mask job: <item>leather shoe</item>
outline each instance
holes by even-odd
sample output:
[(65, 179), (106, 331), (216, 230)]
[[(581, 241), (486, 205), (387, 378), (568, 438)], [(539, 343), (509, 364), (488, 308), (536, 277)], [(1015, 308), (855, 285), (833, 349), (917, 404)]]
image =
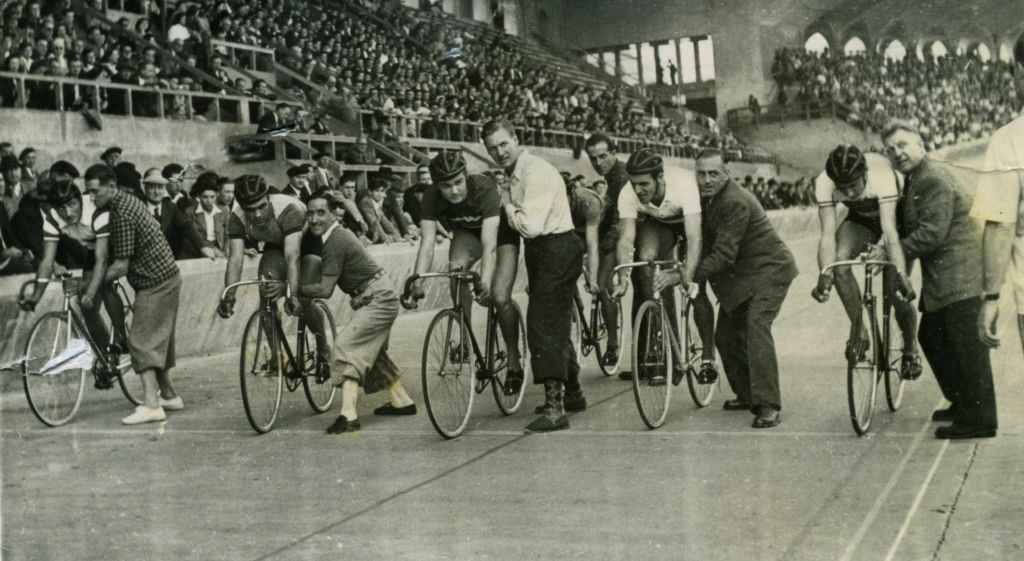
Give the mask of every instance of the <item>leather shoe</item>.
[(617, 376), (619, 380), (632, 381), (633, 376), (632, 371), (626, 370), (620, 371)]
[(780, 411), (770, 406), (760, 406), (757, 415), (752, 425), (753, 428), (769, 428), (777, 426), (780, 422)]
[(962, 439), (991, 438), (996, 436), (997, 429), (982, 426), (960, 425), (955, 425), (941, 427), (937, 428), (935, 432), (936, 438), (954, 440)]
[(737, 398), (725, 401), (723, 404), (723, 409), (731, 411), (746, 410), (750, 410), (751, 406), (748, 402), (742, 399), (737, 397)]
[(358, 431), (361, 427), (361, 422), (357, 419), (350, 421), (343, 415), (339, 415), (333, 424), (326, 429), (326, 433), (330, 435), (342, 434), (342, 433)]
[(392, 403), (389, 402), (373, 410), (375, 415), (388, 416), (406, 416), (415, 415), (417, 412), (417, 408), (415, 403), (413, 403), (403, 407), (394, 407)]
[(546, 415), (542, 415), (529, 424), (525, 429), (527, 433), (535, 433), (556, 431), (569, 428), (569, 422), (567, 416), (563, 414), (557, 417), (553, 417)]
[(563, 401), (565, 411), (573, 412), (584, 411), (587, 407), (587, 401), (581, 390), (577, 392), (566, 392)]
[(951, 404), (948, 408), (942, 409), (937, 410), (932, 413), (931, 418), (932, 421), (940, 422), (953, 421), (956, 414), (956, 406)]

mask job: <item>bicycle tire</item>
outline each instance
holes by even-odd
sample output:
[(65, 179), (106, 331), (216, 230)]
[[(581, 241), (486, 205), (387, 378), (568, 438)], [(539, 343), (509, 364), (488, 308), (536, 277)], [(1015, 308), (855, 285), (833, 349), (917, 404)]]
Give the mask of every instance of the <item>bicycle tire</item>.
[[(869, 302), (861, 304), (858, 322), (851, 324), (850, 346), (856, 352), (851, 352), (847, 365), (847, 394), (850, 417), (855, 432), (859, 436), (868, 432), (872, 420), (879, 373), (877, 341), (877, 326), (874, 322), (873, 305)], [(861, 324), (867, 328), (867, 334), (860, 329)], [(861, 350), (858, 357), (857, 349)]]
[[(429, 325), (424, 342), (421, 376), (423, 396), (429, 418), (436, 431), (446, 439), (455, 438), (463, 432), (468, 423), (476, 393), (475, 382), (475, 360), (470, 352), (464, 351), (453, 354), (452, 350), (464, 349), (470, 346), (468, 328), (454, 309), (445, 309), (436, 314)], [(456, 361), (451, 360), (455, 354), (461, 357)]]
[(494, 350), (495, 364), (490, 365), (496, 379), (491, 385), (493, 395), (500, 411), (506, 416), (516, 413), (521, 405), (530, 381), (530, 370), (529, 355), (526, 338), (526, 326), (518, 303), (512, 302), (513, 308), (515, 312), (518, 329), (516, 340), (523, 372), (523, 379), (518, 391), (510, 394), (505, 392), (508, 369), (507, 364), (503, 367), (497, 366), (499, 351), (505, 348), (505, 342), (499, 328), (495, 341), (496, 348)]
[(901, 375), (903, 344), (902, 332), (896, 320), (895, 314), (892, 310), (889, 315), (887, 330), (888, 343), (886, 347), (884, 380), (887, 405), (890, 411), (896, 412), (901, 406), (907, 382)]
[[(621, 368), (624, 358), (623, 346), (625, 326), (624, 325), (624, 315), (622, 302), (620, 301), (617, 307), (618, 311), (617, 316), (617, 347), (619, 351), (616, 363), (613, 365), (605, 365), (602, 360), (603, 356), (598, 352), (597, 360), (602, 373), (606, 376), (613, 376), (617, 374)], [(607, 341), (607, 327), (604, 323), (602, 311), (603, 305), (598, 303), (598, 316), (599, 331), (604, 329), (604, 336)], [(605, 347), (606, 351), (608, 346), (606, 343)]]
[[(141, 378), (133, 370), (128, 348), (123, 348), (116, 367), (118, 372), (117, 379), (119, 387), (127, 399), (134, 405), (141, 405), (144, 401), (144, 393)], [(118, 292), (123, 304), (124, 314), (124, 329), (126, 334), (130, 332), (133, 315), (132, 303), (123, 288)], [(109, 344), (116, 343), (116, 334), (111, 321), (110, 337)]]
[[(336, 393), (336, 389), (329, 376), (326, 380), (318, 380), (316, 376), (316, 370), (318, 351), (316, 347), (315, 337), (310, 330), (307, 322), (307, 328), (304, 332), (305, 339), (303, 347), (306, 356), (301, 359), (303, 366), (302, 384), (305, 395), (310, 406), (315, 412), (320, 413), (326, 412), (332, 403)], [(316, 299), (313, 304), (315, 310), (327, 319), (324, 323), (326, 330), (325, 336), (328, 347), (332, 346), (336, 336), (336, 328), (333, 316), (324, 302)]]
[(42, 375), (37, 374), (47, 362), (65, 349), (72, 338), (84, 340), (84, 336), (64, 312), (53, 311), (45, 314), (35, 322), (26, 343), (24, 355), (26, 359), (22, 364), (22, 377), (25, 394), (30, 408), (37, 419), (47, 426), (54, 427), (64, 425), (72, 419), (80, 407), (84, 389), (87, 369), (83, 368), (71, 369), (55, 374)]
[(633, 338), (633, 386), (635, 401), (642, 420), (649, 429), (658, 429), (664, 422), (668, 411), (671, 395), (672, 352), (666, 338), (664, 315), (661, 307), (656, 301), (647, 301), (641, 305), (637, 313)]
[(571, 324), (570, 341), (577, 361), (581, 361), (583, 354), (583, 336), (584, 336), (581, 318), (574, 302), (571, 306), (572, 311), (571, 320)]
[(250, 424), (255, 431), (261, 434), (271, 431), (279, 411), (283, 387), (283, 376), (280, 344), (275, 350), (276, 336), (268, 339), (264, 322), (271, 321), (272, 316), (262, 310), (257, 310), (252, 314), (247, 322), (243, 336), (240, 357), (240, 384), (245, 414)]
[(697, 406), (702, 408), (709, 405), (715, 392), (716, 382), (702, 383), (697, 379), (697, 371), (700, 366), (704, 345), (694, 319), (694, 308), (688, 305), (685, 317), (685, 329), (683, 335), (683, 350), (686, 369), (687, 386), (692, 399)]

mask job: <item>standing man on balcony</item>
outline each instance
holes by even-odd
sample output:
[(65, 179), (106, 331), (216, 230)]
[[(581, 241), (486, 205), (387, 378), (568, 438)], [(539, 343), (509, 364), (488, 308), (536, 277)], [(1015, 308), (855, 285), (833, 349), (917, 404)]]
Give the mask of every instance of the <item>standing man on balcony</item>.
[(526, 319), (528, 344), (535, 382), (544, 384), (545, 391), (545, 412), (525, 428), (531, 432), (544, 432), (564, 429), (570, 427), (563, 401), (576, 403), (577, 410), (586, 408), (585, 399), (579, 383), (579, 364), (570, 340), (571, 309), (576, 282), (582, 271), (584, 247), (574, 230), (565, 184), (556, 168), (542, 159), (529, 153), (519, 143), (511, 123), (504, 121), (490, 121), (483, 126), (482, 135), (487, 152), (509, 175), (509, 187), (500, 189), (500, 198), (510, 226), (524, 238), (524, 253), (529, 285), (531, 289)]

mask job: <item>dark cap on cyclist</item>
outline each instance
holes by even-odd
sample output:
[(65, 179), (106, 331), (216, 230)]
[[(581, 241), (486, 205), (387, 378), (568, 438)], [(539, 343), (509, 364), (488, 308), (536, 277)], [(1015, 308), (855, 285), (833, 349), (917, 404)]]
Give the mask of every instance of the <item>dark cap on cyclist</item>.
[(252, 204), (266, 197), (269, 193), (269, 189), (265, 180), (260, 175), (242, 175), (235, 180), (235, 197), (239, 204), (244, 206)]
[(830, 153), (825, 166), (826, 175), (836, 184), (848, 184), (864, 176), (867, 170), (867, 164), (864, 156), (860, 149), (853, 145), (840, 145)]
[(46, 201), (53, 207), (59, 207), (74, 199), (82, 200), (81, 190), (70, 180), (58, 181), (47, 179), (40, 182), (40, 188), (44, 183), (48, 183), (46, 191)]
[(456, 151), (445, 151), (432, 159), (429, 165), (429, 170), (432, 181), (437, 182), (450, 180), (466, 172), (466, 164), (461, 153)]
[(663, 160), (661, 156), (651, 149), (646, 147), (638, 150), (631, 155), (626, 164), (626, 170), (629, 175), (643, 175), (663, 172)]

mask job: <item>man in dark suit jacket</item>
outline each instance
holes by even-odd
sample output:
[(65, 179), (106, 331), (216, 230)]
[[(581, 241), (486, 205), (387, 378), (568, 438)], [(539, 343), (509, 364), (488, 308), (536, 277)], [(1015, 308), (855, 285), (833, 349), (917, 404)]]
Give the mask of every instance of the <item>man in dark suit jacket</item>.
[(14, 236), (5, 206), (0, 203), (0, 275), (8, 275), (30, 273), (35, 270), (29, 258), (30, 253), (14, 245)]
[(934, 412), (933, 420), (952, 420), (952, 426), (937, 428), (935, 437), (948, 439), (994, 437), (997, 429), (997, 413), (989, 350), (977, 336), (976, 325), (982, 304), (981, 224), (969, 216), (973, 196), (944, 164), (926, 158), (923, 141), (915, 128), (905, 123), (897, 122), (886, 127), (882, 137), (886, 150), (895, 167), (906, 176), (903, 200), (900, 207), (901, 243), (908, 261), (916, 258), (921, 262), (923, 282), (919, 307), (922, 311), (918, 339), (944, 396), (951, 403), (950, 408)]
[(304, 164), (291, 167), (286, 171), (289, 178), (289, 182), (284, 188), (280, 190), (281, 194), (287, 195), (298, 199), (304, 204), (308, 202), (313, 192), (310, 188), (310, 177), (313, 171), (309, 165)]
[(310, 186), (313, 193), (325, 188), (332, 189), (337, 186), (337, 176), (330, 169), (331, 159), (328, 154), (321, 152), (312, 156), (317, 165), (311, 169), (311, 173)]
[[(185, 210), (185, 217), (200, 234), (204, 240), (204, 247), (213, 248), (219, 257), (226, 253), (226, 239), (225, 232), (228, 213), (220, 208), (217, 204), (217, 199), (219, 184), (219, 178), (211, 172), (206, 172), (198, 178), (192, 189), (192, 196), (198, 203)], [(203, 255), (192, 244), (188, 244), (183, 253), (184, 258), (198, 258)]]
[(279, 103), (273, 111), (264, 114), (259, 120), (258, 125), (257, 133), (263, 133), (272, 131), (282, 127), (294, 125), (291, 118), (291, 107), (283, 103)]
[[(753, 428), (766, 428), (778, 425), (781, 405), (776, 354), (771, 328), (791, 284), (798, 272), (794, 258), (772, 227), (765, 212), (754, 196), (731, 181), (721, 151), (707, 149), (698, 156), (696, 170), (702, 201), (704, 251), (692, 283), (709, 282), (719, 301), (719, 311), (715, 340), (730, 385), (737, 397), (725, 403), (725, 408), (731, 410), (747, 409), (757, 414)], [(681, 280), (675, 271), (656, 275), (654, 288), (656, 292)]]
[(159, 170), (153, 168), (143, 179), (143, 190), (148, 210), (160, 224), (161, 230), (169, 244), (175, 259), (187, 258), (182, 255), (188, 243), (194, 248), (199, 248), (198, 253), (213, 260), (218, 256), (212, 248), (206, 247), (205, 238), (167, 196), (166, 187), (167, 180), (163, 178)]

